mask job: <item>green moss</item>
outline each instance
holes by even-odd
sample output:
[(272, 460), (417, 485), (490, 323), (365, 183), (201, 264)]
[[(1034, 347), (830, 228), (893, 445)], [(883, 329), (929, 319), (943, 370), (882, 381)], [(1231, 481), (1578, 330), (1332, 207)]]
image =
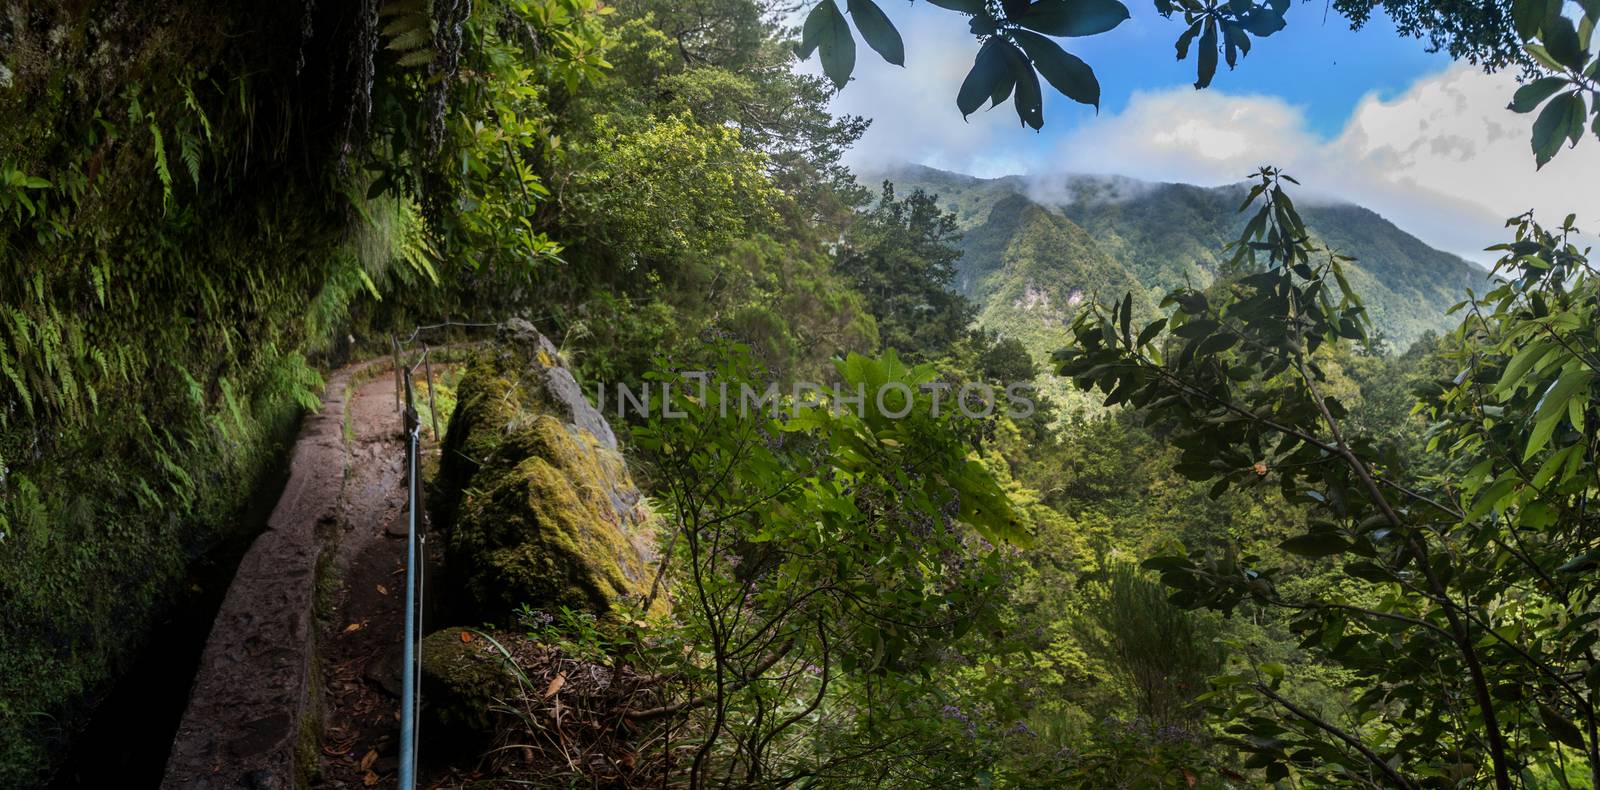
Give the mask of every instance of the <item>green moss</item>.
[(324, 721), (323, 694), (321, 672), (309, 672), (308, 683), (309, 702), (307, 715), (301, 718), (297, 735), (295, 760), (296, 764), (296, 787), (302, 790), (309, 787), (319, 774), (320, 750)]
[(644, 598), (650, 579), (642, 548), (647, 518), (621, 455), (584, 430), (564, 422), (552, 413), (558, 409), (539, 383), (539, 368), (555, 363), (536, 349), (530, 353), (487, 353), (474, 362), (460, 384), (458, 405), (449, 430), (439, 476), (452, 572), (480, 619), (503, 622), (521, 604), (551, 610), (564, 606), (605, 614), (619, 597)]
[(491, 730), (494, 718), (493, 707), (497, 701), (513, 696), (520, 689), (515, 667), (483, 638), (463, 629), (449, 627), (425, 637), (422, 644), (422, 671), (430, 711), (444, 724), (486, 734)]
[(626, 478), (621, 459), (614, 452), (580, 444), (559, 420), (542, 414), (507, 440), (530, 457), (508, 470), (479, 475), (483, 488), (467, 493), (452, 536), (452, 548), (462, 556), (477, 556), (481, 561), (468, 569), (467, 585), (475, 600), (497, 615), (509, 613), (522, 602), (549, 609), (567, 606), (599, 612), (608, 611), (611, 601), (627, 595), (642, 596), (646, 574), (638, 561), (638, 553), (622, 532), (604, 482)]

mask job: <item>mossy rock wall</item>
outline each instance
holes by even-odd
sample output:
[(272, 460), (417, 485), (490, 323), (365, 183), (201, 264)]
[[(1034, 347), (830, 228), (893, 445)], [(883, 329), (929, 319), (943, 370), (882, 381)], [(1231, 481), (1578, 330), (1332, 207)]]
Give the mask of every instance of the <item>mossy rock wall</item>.
[(351, 110), (370, 89), (352, 19), (362, 4), (322, 2), (267, 4), (222, 0), (89, 0), (85, 2), (0, 2), (0, 355), (0, 787), (38, 787), (118, 675), (128, 669), (165, 612), (194, 585), (189, 572), (215, 545), (234, 536), (252, 491), (275, 480), (300, 412), (317, 403), (321, 368), (344, 329), (349, 306), (364, 299), (362, 277), (385, 281), (354, 254), (354, 212), (344, 194), (345, 151), (363, 146)]
[(499, 343), (473, 361), (461, 382), (441, 461), (435, 511), (446, 531), (447, 572), (469, 619), (504, 623), (521, 604), (549, 611), (565, 606), (604, 615), (622, 599), (643, 600), (652, 581), (653, 523), (631, 478), (610, 426), (586, 400), (552, 345), (525, 322), (512, 321)]

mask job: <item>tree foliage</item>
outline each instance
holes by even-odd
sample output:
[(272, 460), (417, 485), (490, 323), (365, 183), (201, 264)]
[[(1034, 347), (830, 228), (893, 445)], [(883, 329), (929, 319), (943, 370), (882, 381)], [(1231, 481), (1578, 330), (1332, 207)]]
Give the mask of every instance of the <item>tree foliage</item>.
[[(1583, 570), (1589, 544), (1584, 512), (1595, 478), (1589, 401), (1592, 273), (1582, 253), (1566, 240), (1572, 226), (1548, 233), (1525, 216), (1512, 221), (1518, 235), (1496, 267), (1500, 285), (1463, 305), (1470, 315), (1453, 338), (1451, 357), (1461, 373), (1428, 391), (1429, 449), (1446, 454), (1447, 466), (1434, 475), (1412, 469), (1374, 436), (1352, 431), (1348, 408), (1330, 393), (1323, 365), (1331, 348), (1362, 339), (1365, 332), (1360, 302), (1344, 283), (1338, 254), (1314, 248), (1283, 186), (1289, 177), (1268, 168), (1251, 193), (1259, 208), (1234, 248), (1239, 275), (1207, 292), (1174, 291), (1171, 315), (1134, 329), (1125, 302), (1080, 318), (1061, 371), (1175, 432), (1180, 474), (1212, 484), (1212, 492), (1274, 484), (1284, 499), (1307, 508), (1306, 528), (1269, 554), (1200, 551), (1149, 559), (1181, 605), (1235, 612), (1242, 608), (1292, 610), (1302, 647), (1360, 678), (1350, 714), (1338, 720), (1283, 697), (1281, 665), (1263, 665), (1215, 678), (1210, 701), (1235, 735), (1231, 743), (1255, 755), (1246, 765), (1335, 785), (1352, 780), (1405, 787), (1481, 776), (1504, 788), (1532, 766), (1563, 774), (1567, 748), (1586, 755), (1592, 771), (1600, 769), (1588, 677), (1593, 666)], [(1286, 558), (1339, 565), (1342, 580), (1325, 591), (1285, 595)]]
[(885, 181), (877, 204), (857, 217), (838, 254), (837, 269), (856, 290), (863, 295), (878, 324), (880, 338), (886, 347), (913, 353), (939, 353), (964, 334), (973, 314), (968, 301), (954, 291), (955, 264), (962, 253), (954, 246), (959, 237), (954, 217), (941, 209), (933, 196), (919, 190), (899, 199), (891, 182)]
[(1589, 132), (1600, 139), (1600, 56), (1591, 51), (1595, 25), (1600, 22), (1600, 3), (1582, 3), (1582, 15), (1576, 22), (1567, 14), (1564, 3), (1539, 0), (1517, 0), (1511, 8), (1516, 34), (1522, 41), (1523, 50), (1537, 65), (1538, 77), (1518, 89), (1509, 107), (1519, 113), (1529, 113), (1543, 105), (1533, 123), (1531, 143), (1537, 167), (1543, 168), (1567, 144), (1574, 146)]
[[(765, 375), (744, 346), (722, 343), (711, 350), (715, 368), (695, 381), (664, 366), (656, 372), (651, 421), (634, 432), (635, 443), (648, 454), (672, 522), (665, 588), (671, 590), (691, 646), (678, 670), (693, 679), (690, 709), (703, 709), (687, 781), (689, 787), (784, 786), (809, 777), (827, 777), (831, 786), (853, 786), (874, 771), (853, 754), (879, 752), (886, 757), (926, 747), (873, 731), (872, 719), (893, 714), (900, 701), (873, 694), (936, 666), (942, 647), (958, 642), (993, 611), (988, 604), (1010, 561), (1001, 545), (1028, 543), (1026, 526), (987, 467), (973, 457), (959, 410), (937, 407), (927, 387), (935, 375), (931, 366), (906, 367), (892, 352), (876, 360), (854, 354), (837, 363), (841, 390), (865, 393), (861, 402), (808, 403), (767, 393)], [(825, 739), (815, 729), (863, 729), (856, 744), (806, 748)]]

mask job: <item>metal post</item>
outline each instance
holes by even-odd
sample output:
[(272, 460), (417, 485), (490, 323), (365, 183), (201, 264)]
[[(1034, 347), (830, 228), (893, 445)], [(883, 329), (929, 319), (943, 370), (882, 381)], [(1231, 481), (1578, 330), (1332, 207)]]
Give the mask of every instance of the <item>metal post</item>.
[(392, 355), (393, 359), (392, 366), (394, 371), (396, 388), (395, 396), (396, 402), (396, 413), (403, 413), (402, 400), (401, 402), (403, 388), (401, 382), (402, 371), (400, 346), (397, 338), (391, 335)]
[(417, 501), (418, 487), (418, 447), (420, 424), (414, 406), (410, 371), (405, 371), (404, 386), (406, 406), (405, 425), (407, 435), (408, 503), (407, 562), (405, 588), (405, 607), (399, 777), (398, 790), (413, 790), (415, 786), (416, 752), (416, 713), (419, 653), (417, 649), (416, 616), (418, 525)]
[(427, 381), (430, 412), (433, 433), (436, 443), (442, 439), (438, 424), (436, 402), (434, 395), (434, 386), (430, 363), (431, 348), (424, 346), (423, 363)]

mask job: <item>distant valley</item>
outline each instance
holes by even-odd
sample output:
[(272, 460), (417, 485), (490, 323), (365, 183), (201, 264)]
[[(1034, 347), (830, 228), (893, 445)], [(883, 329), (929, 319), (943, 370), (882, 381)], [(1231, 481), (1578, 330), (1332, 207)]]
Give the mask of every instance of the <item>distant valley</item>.
[[(914, 165), (859, 176), (869, 186), (887, 177), (902, 195), (919, 188), (938, 196), (941, 206), (955, 214), (964, 233), (958, 285), (977, 305), (982, 326), (1022, 340), (1041, 359), (1060, 346), (1074, 312), (1089, 299), (1112, 300), (1132, 291), (1136, 303), (1151, 311), (1166, 291), (1187, 284), (1198, 287), (1209, 285), (1222, 263), (1224, 246), (1236, 237), (1247, 217), (1237, 212), (1245, 190), (1239, 185), (1210, 188), (1106, 176), (1005, 177), (988, 179)], [(1376, 326), (1396, 350), (1402, 350), (1427, 331), (1449, 326), (1444, 310), (1487, 282), (1487, 271), (1461, 258), (1432, 248), (1370, 210), (1351, 204), (1302, 201), (1299, 207), (1313, 233), (1326, 245), (1356, 259), (1346, 270)]]

